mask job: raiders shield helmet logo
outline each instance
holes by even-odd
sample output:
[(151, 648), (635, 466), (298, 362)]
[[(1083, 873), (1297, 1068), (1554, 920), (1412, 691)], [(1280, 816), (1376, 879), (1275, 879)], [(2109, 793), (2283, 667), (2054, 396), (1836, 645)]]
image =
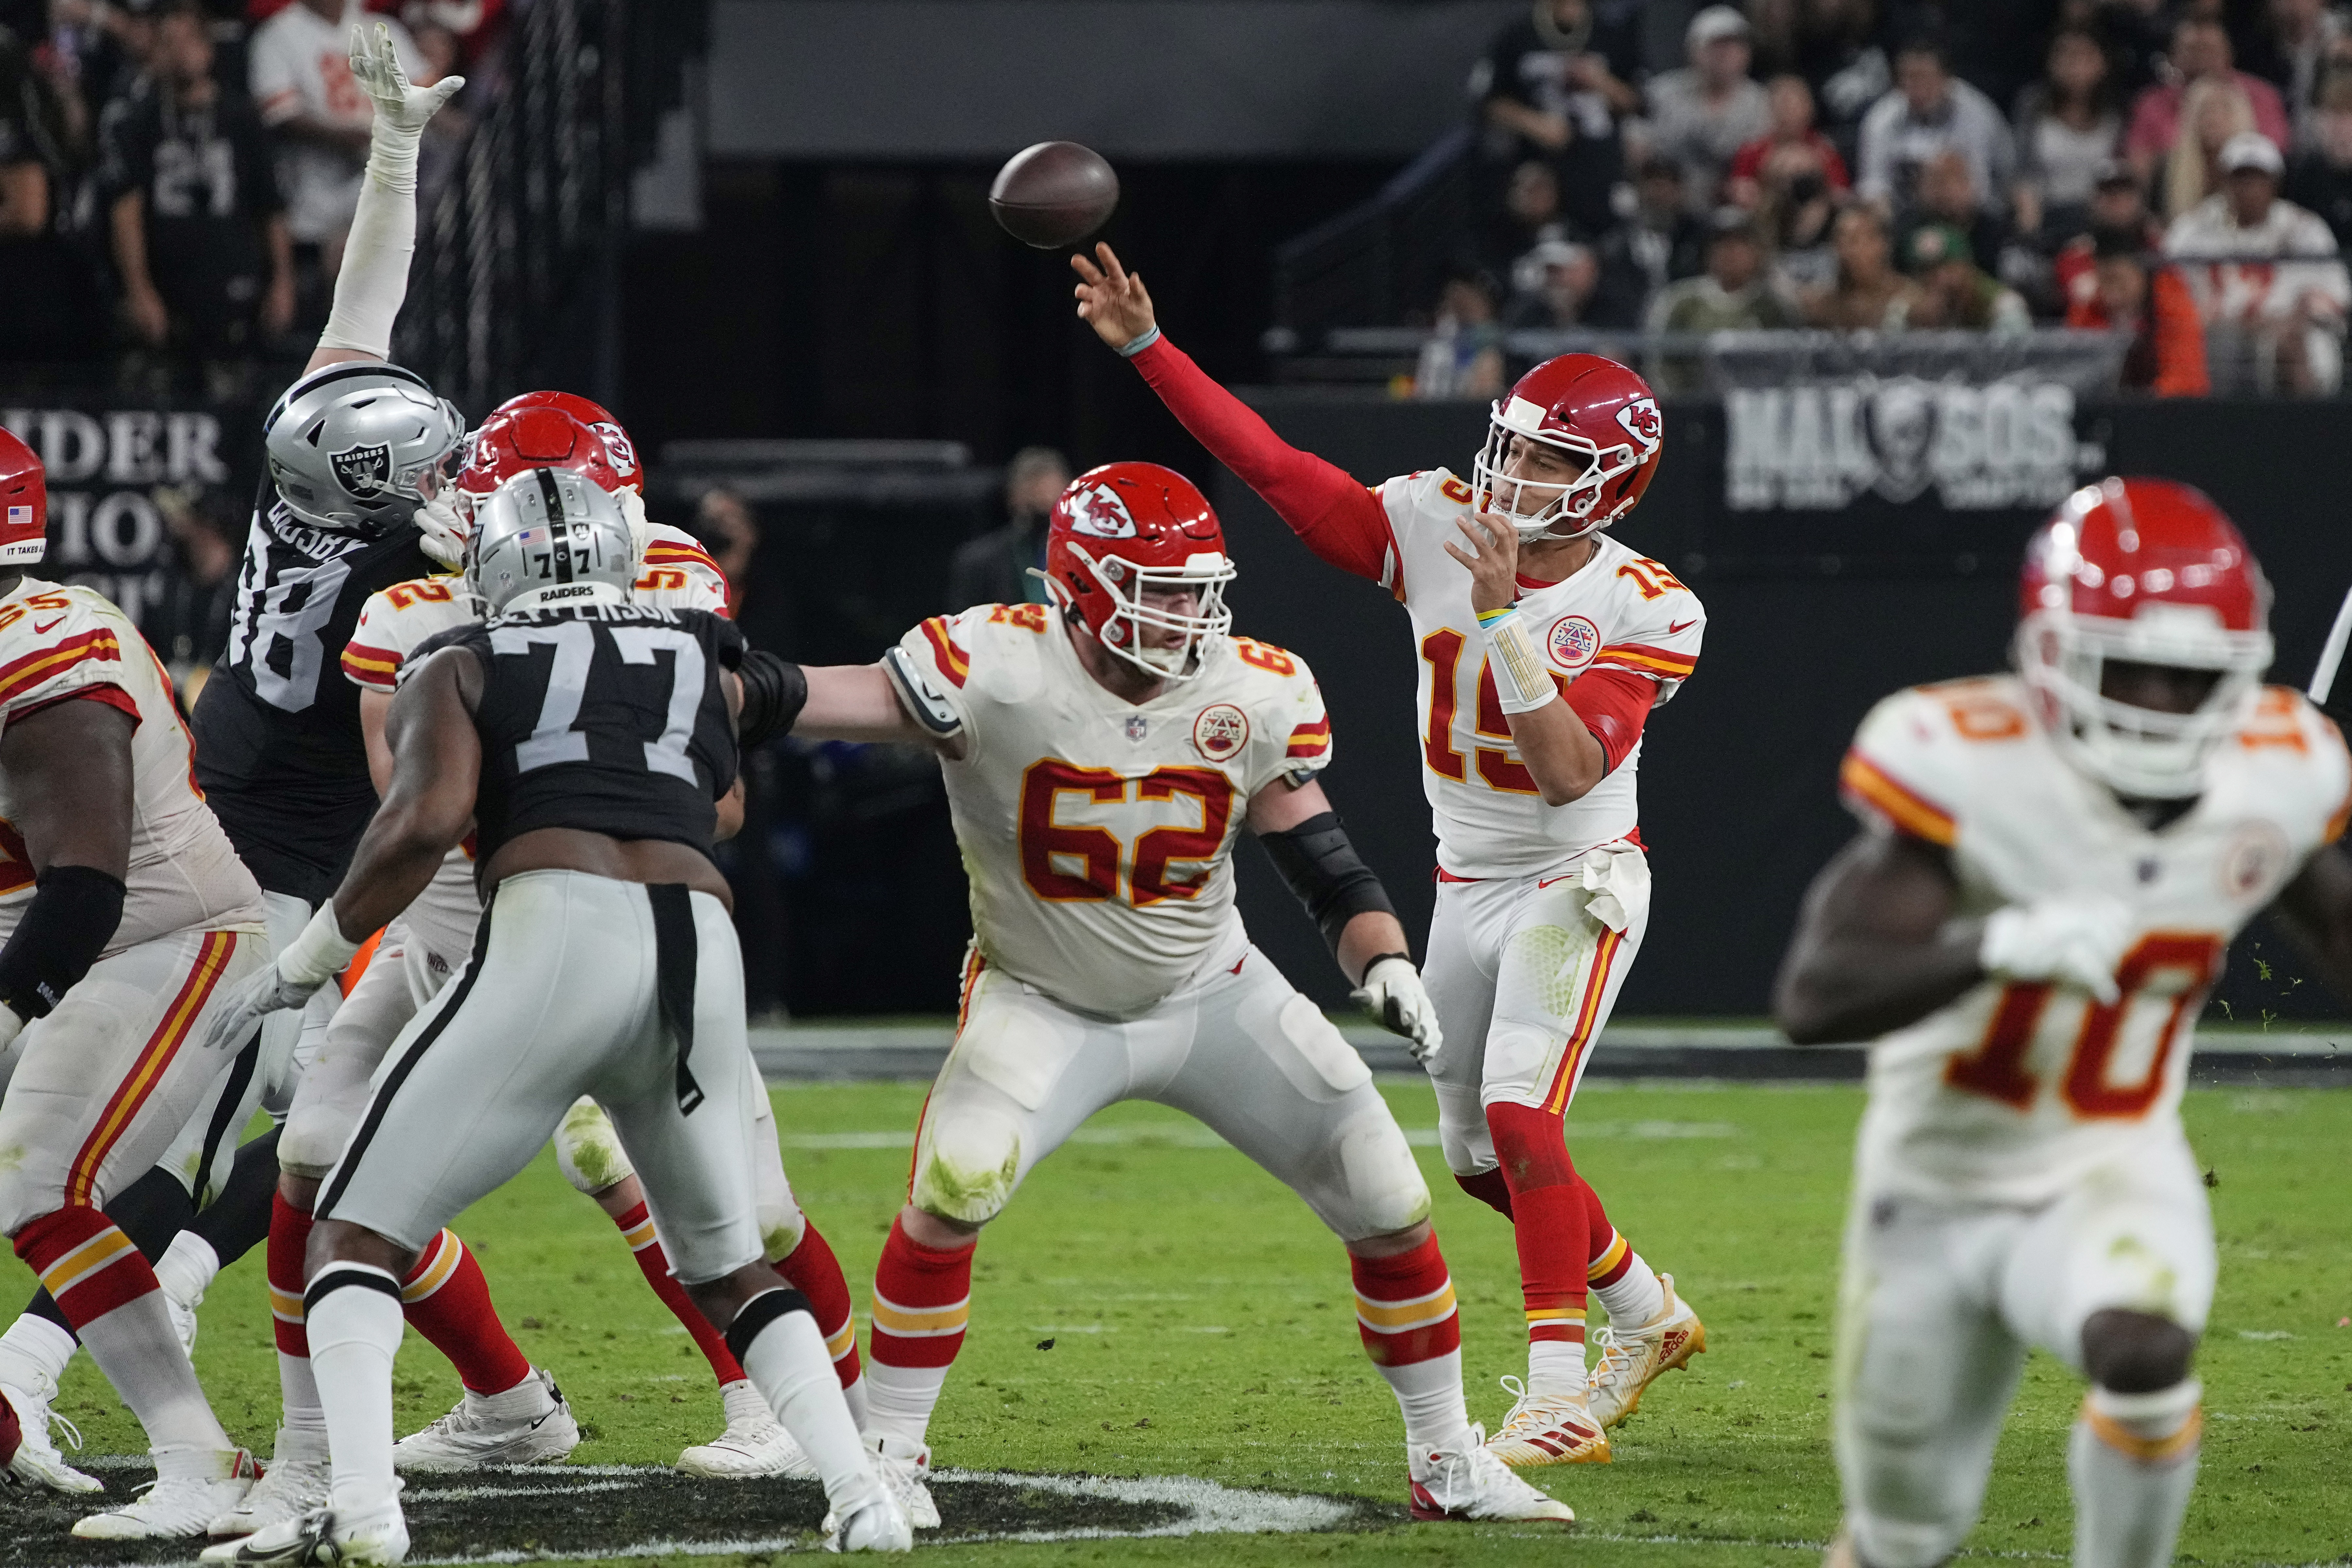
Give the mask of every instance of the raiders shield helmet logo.
[(380, 493), (389, 486), (392, 476), (391, 450), (388, 444), (381, 444), (350, 449), (333, 455), (331, 460), (334, 474), (346, 491), (357, 497)]

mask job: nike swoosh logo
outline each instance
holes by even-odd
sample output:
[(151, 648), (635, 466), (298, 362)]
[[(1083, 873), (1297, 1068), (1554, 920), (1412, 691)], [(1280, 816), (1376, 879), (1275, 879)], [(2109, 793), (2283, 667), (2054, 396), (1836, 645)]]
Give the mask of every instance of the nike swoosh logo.
[(1679, 622), (1670, 622), (1666, 630), (1668, 635), (1675, 634), (1696, 624), (1696, 618)]
[(45, 624), (36, 622), (33, 629), (36, 634), (46, 634), (63, 622), (64, 616), (59, 616)]

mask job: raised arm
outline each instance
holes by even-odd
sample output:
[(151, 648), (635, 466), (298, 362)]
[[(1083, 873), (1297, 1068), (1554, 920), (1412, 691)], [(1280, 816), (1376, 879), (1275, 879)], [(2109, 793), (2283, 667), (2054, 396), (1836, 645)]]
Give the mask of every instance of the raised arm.
[(1108, 345), (1129, 360), (1186, 429), (1258, 494), (1315, 553), (1336, 567), (1375, 581), (1387, 581), (1392, 540), (1385, 511), (1377, 495), (1333, 464), (1288, 445), (1255, 413), (1212, 379), (1160, 333), (1140, 275), (1127, 272), (1108, 245), (1100, 244), (1094, 258), (1073, 256), (1078, 313)]

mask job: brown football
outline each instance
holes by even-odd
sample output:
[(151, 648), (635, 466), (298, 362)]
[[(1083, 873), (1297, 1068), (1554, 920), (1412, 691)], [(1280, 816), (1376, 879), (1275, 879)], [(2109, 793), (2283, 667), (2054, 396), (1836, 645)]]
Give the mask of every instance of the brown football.
[(1070, 141), (1046, 141), (1031, 146), (1008, 160), (995, 178), (989, 195), (990, 209), (999, 225), (1016, 238), (1034, 247), (1049, 248), (1074, 244), (1097, 231), (1114, 211), (1119, 194), (1118, 178), (1106, 160), (1087, 147)]

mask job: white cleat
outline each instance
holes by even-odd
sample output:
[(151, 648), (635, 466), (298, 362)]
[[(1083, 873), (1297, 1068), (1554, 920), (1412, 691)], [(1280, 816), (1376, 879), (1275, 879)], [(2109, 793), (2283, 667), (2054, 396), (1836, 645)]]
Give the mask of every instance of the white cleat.
[(1516, 1375), (1501, 1377), (1502, 1386), (1517, 1397), (1502, 1427), (1486, 1445), (1489, 1452), (1514, 1469), (1572, 1463), (1609, 1463), (1612, 1458), (1610, 1440), (1590, 1410), (1587, 1390), (1580, 1386), (1566, 1394), (1542, 1395), (1530, 1391)]
[(278, 1434), (272, 1458), (263, 1477), (235, 1507), (211, 1521), (207, 1533), (215, 1539), (245, 1536), (303, 1519), (328, 1507), (331, 1479), (326, 1434), (280, 1428)]
[(1483, 1427), (1473, 1425), (1454, 1446), (1409, 1452), (1411, 1517), (1417, 1521), (1548, 1521), (1571, 1524), (1575, 1517), (1571, 1509), (1521, 1479), (1487, 1448)]
[(63, 1430), (78, 1452), (82, 1447), (81, 1437), (74, 1424), (51, 1410), (50, 1404), (57, 1393), (55, 1383), (44, 1379), (45, 1387), (30, 1389), (0, 1384), (0, 1396), (13, 1407), (21, 1427), (20, 1446), (6, 1468), (5, 1476), (17, 1483), (70, 1494), (89, 1494), (104, 1490), (101, 1481), (68, 1465), (50, 1437), (52, 1426)]
[(929, 1448), (896, 1435), (881, 1435), (866, 1439), (876, 1457), (876, 1469), (910, 1527), (916, 1530), (938, 1529), (941, 1519), (928, 1487)]
[(448, 1414), (394, 1445), (394, 1468), (404, 1471), (458, 1471), (495, 1466), (561, 1462), (580, 1443), (578, 1424), (550, 1373), (534, 1367), (530, 1376), (515, 1388), (488, 1397), (467, 1390)]
[(292, 1568), (315, 1563), (322, 1568), (358, 1568), (362, 1564), (391, 1568), (404, 1562), (411, 1542), (396, 1498), (379, 1510), (362, 1514), (323, 1510), (276, 1523), (247, 1537), (207, 1548), (199, 1557), (205, 1562)]
[(824, 1548), (830, 1552), (901, 1552), (912, 1551), (913, 1531), (896, 1500), (887, 1490), (853, 1511), (845, 1521), (830, 1512), (824, 1525), (826, 1536)]
[(763, 1477), (817, 1479), (818, 1472), (799, 1444), (777, 1421), (755, 1385), (746, 1378), (722, 1386), (722, 1402), (727, 1419), (725, 1430), (711, 1442), (685, 1448), (676, 1465), (682, 1473), (708, 1479), (736, 1479)]
[(1665, 1296), (1664, 1307), (1649, 1322), (1622, 1332), (1613, 1324), (1598, 1332), (1593, 1344), (1599, 1354), (1589, 1381), (1589, 1403), (1592, 1417), (1604, 1432), (1634, 1415), (1645, 1389), (1664, 1373), (1684, 1367), (1692, 1357), (1706, 1351), (1706, 1331), (1696, 1312), (1677, 1296), (1671, 1275), (1660, 1275)]
[(236, 1507), (259, 1476), (259, 1468), (249, 1452), (240, 1449), (217, 1452), (213, 1474), (160, 1479), (122, 1508), (84, 1517), (74, 1524), (71, 1533), (78, 1538), (105, 1540), (179, 1539), (205, 1536), (213, 1521)]

